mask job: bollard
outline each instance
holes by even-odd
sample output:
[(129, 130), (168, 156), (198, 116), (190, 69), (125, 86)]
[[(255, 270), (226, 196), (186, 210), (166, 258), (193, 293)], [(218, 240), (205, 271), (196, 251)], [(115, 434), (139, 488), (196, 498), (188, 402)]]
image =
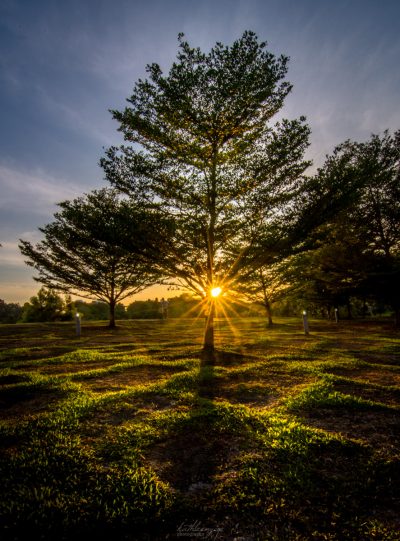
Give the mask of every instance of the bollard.
[(80, 337), (81, 335), (81, 325), (80, 314), (76, 312), (75, 317), (76, 329), (76, 333), (77, 337)]
[(339, 319), (338, 316), (338, 310), (336, 307), (334, 311), (335, 317), (335, 321), (337, 324)]
[(305, 335), (309, 335), (309, 326), (307, 312), (305, 311), (303, 311), (303, 321), (304, 331)]

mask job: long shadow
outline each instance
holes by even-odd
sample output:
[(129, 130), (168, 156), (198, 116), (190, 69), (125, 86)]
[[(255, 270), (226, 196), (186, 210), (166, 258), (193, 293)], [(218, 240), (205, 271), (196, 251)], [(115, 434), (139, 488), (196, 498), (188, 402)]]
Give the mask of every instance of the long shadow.
[[(33, 324), (27, 323), (25, 324), (20, 324), (0, 326), (0, 349), (3, 361), (10, 360), (35, 360), (41, 358), (47, 358), (64, 354), (83, 347), (86, 336), (82, 340), (76, 336), (76, 332), (74, 324), (63, 324), (41, 323)], [(11, 354), (8, 358), (7, 351), (15, 349), (22, 350), (16, 354)]]
[[(214, 399), (220, 395), (216, 370), (219, 364), (227, 364), (232, 356), (231, 363), (240, 355), (215, 351), (213, 359), (201, 357), (196, 392), (189, 416), (177, 423), (159, 444), (152, 448), (151, 453), (159, 465), (158, 472), (161, 479), (168, 482), (175, 492), (178, 503), (170, 522), (166, 526), (168, 533), (168, 539), (179, 539), (182, 525), (192, 524), (218, 532), (220, 527), (218, 520), (209, 510), (213, 489), (219, 473), (225, 471), (227, 463), (235, 459), (248, 435), (237, 426), (233, 429), (223, 418), (220, 407)], [(214, 537), (220, 539), (224, 537)]]

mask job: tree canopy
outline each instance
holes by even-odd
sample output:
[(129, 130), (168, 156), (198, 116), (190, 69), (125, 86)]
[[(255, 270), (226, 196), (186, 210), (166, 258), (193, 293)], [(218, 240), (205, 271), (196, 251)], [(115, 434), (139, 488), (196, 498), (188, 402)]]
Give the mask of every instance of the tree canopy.
[(71, 298), (68, 296), (64, 299), (53, 290), (41, 287), (37, 294), (31, 297), (29, 302), (26, 302), (23, 307), (22, 318), (23, 322), (43, 322), (64, 321), (71, 320), (73, 316), (72, 310), (73, 310)]
[(29, 259), (25, 262), (39, 272), (35, 279), (50, 288), (83, 297), (94, 298), (108, 303), (110, 311), (110, 327), (115, 326), (115, 306), (124, 299), (144, 289), (159, 279), (159, 275), (149, 267), (146, 261), (137, 253), (121, 248), (118, 241), (121, 236), (129, 236), (140, 251), (144, 252), (146, 248), (146, 233), (152, 223), (148, 213), (121, 199), (115, 190), (102, 189), (71, 201), (65, 201), (59, 204), (61, 210), (55, 214), (55, 221), (40, 229), (45, 238), (35, 245), (27, 241), (20, 240), (21, 253)]
[(0, 323), (16, 323), (22, 315), (22, 307), (17, 303), (7, 303), (2, 299), (0, 299)]
[(272, 121), (292, 87), (285, 79), (288, 60), (285, 56), (277, 57), (266, 49), (266, 42), (260, 42), (254, 33), (247, 32), (230, 46), (217, 43), (208, 54), (190, 46), (180, 34), (178, 58), (165, 77), (157, 63), (147, 66), (148, 79), (137, 81), (125, 111), (112, 111), (129, 145), (110, 148), (102, 162), (108, 180), (135, 201), (145, 205), (157, 205), (174, 225), (169, 239), (163, 239), (159, 266), (172, 280), (203, 297), (208, 303), (208, 323), (203, 347), (213, 348), (213, 300), (209, 291), (218, 285), (225, 291), (234, 288), (239, 269), (245, 265), (262, 265), (266, 244), (277, 253), (283, 238), (296, 237), (293, 229), (302, 227), (298, 220), (302, 188), (306, 183), (303, 174), (309, 163), (303, 157), (308, 144), (309, 129), (304, 119)]
[(346, 141), (337, 147), (316, 176), (320, 188), (326, 180), (346, 186), (346, 177), (357, 178), (357, 189), (351, 190), (347, 207), (329, 217), (328, 221), (315, 232), (309, 251), (298, 258), (290, 279), (298, 284), (301, 295), (310, 301), (322, 304), (327, 308), (348, 304), (351, 297), (379, 301), (391, 306), (397, 315), (397, 325), (400, 322), (400, 132), (391, 135), (386, 131), (381, 136), (373, 134), (368, 141), (361, 143)]
[(157, 63), (147, 66), (147, 79), (138, 79), (124, 111), (112, 111), (126, 142), (123, 146), (109, 148), (100, 162), (113, 189), (102, 189), (75, 200), (62, 202), (53, 222), (40, 229), (45, 238), (35, 246), (21, 239), (20, 250), (38, 273), (37, 280), (50, 288), (108, 303), (110, 310), (110, 327), (115, 325), (115, 306), (127, 297), (157, 282), (182, 287), (201, 297), (207, 319), (203, 348), (210, 353), (214, 348), (214, 318), (218, 300), (212, 292), (220, 289), (223, 295), (240, 294), (263, 305), (271, 324), (271, 302), (278, 302), (288, 292), (330, 307), (348, 303), (352, 295), (375, 298), (392, 306), (400, 322), (400, 171), (400, 132), (373, 136), (365, 144), (346, 141), (336, 148), (314, 175), (305, 175), (310, 163), (305, 157), (310, 131), (305, 118), (275, 120), (293, 86), (286, 80), (288, 57), (272, 54), (253, 32), (247, 31), (229, 47), (218, 42), (207, 54), (191, 46), (180, 33), (178, 57), (166, 75)]

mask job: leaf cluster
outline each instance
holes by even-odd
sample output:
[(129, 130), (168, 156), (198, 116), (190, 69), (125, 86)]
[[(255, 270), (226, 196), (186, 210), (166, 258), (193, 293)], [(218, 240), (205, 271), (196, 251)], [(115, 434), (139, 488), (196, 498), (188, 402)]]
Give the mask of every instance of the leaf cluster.
[(303, 116), (297, 120), (283, 120), (272, 125), (270, 120), (280, 110), (292, 86), (285, 79), (288, 60), (285, 56), (275, 57), (253, 32), (247, 32), (229, 47), (217, 43), (208, 54), (190, 46), (181, 35), (178, 57), (166, 76), (156, 63), (147, 67), (148, 79), (138, 81), (125, 111), (112, 111), (129, 145), (110, 148), (101, 162), (109, 181), (136, 202), (157, 205), (175, 225), (162, 264), (166, 274), (179, 279), (184, 285), (202, 295), (213, 282), (230, 282), (237, 272), (237, 249), (244, 256), (260, 235), (281, 223), (289, 213), (292, 199), (301, 189), (302, 174), (309, 164), (303, 156), (308, 144), (309, 129)]
[[(27, 259), (26, 263), (34, 268), (39, 273), (35, 279), (48, 287), (85, 297), (94, 297), (100, 300), (116, 303), (154, 283), (159, 277), (156, 271), (150, 268), (144, 255), (149, 246), (146, 240), (146, 226), (148, 217), (143, 210), (135, 208), (127, 201), (122, 200), (115, 190), (101, 189), (71, 201), (65, 201), (59, 204), (61, 210), (55, 214), (53, 222), (40, 229), (44, 236), (43, 240), (34, 245), (30, 241), (20, 240), (20, 250)], [(136, 251), (120, 248), (120, 237), (129, 238), (135, 245)], [(150, 231), (149, 235), (155, 235), (155, 231)]]

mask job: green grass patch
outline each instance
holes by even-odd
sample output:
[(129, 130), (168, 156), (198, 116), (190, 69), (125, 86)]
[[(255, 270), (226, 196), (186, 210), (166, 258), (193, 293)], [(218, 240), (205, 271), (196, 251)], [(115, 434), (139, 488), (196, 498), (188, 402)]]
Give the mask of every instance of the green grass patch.
[(311, 336), (304, 337), (300, 320), (282, 319), (270, 330), (262, 319), (238, 319), (216, 321), (217, 356), (214, 366), (203, 366), (200, 357), (202, 321), (182, 320), (125, 322), (114, 332), (95, 323), (83, 324), (82, 339), (75, 338), (72, 324), (0, 326), (0, 468), (3, 482), (0, 500), (0, 526), (3, 539), (75, 540), (92, 538), (154, 541), (177, 538), (182, 524), (198, 524), (217, 539), (357, 541), (398, 539), (400, 509), (397, 492), (400, 481), (399, 367), (396, 359), (400, 338), (384, 324), (311, 322)]
[(311, 385), (295, 396), (289, 397), (285, 402), (285, 406), (291, 411), (311, 410), (317, 408), (345, 408), (352, 409), (385, 408), (385, 404), (378, 403), (370, 400), (366, 400), (356, 396), (345, 394), (335, 390), (331, 381), (325, 380)]

